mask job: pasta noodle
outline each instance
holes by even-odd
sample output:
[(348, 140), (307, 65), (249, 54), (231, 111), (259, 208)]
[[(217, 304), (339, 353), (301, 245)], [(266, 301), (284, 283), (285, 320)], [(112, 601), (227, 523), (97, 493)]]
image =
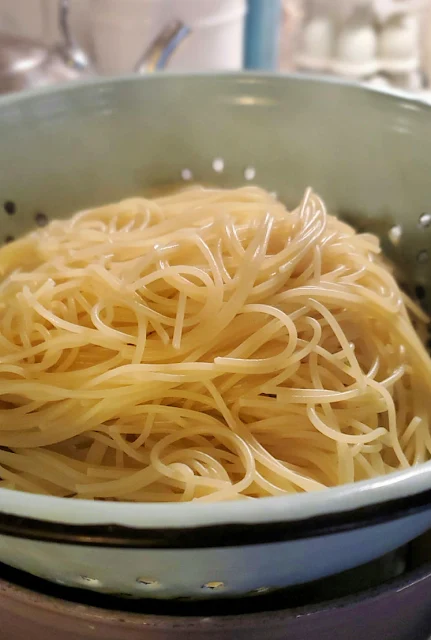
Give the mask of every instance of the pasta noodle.
[(410, 317), (422, 328), (429, 319), (402, 293), (383, 257), (377, 237), (359, 232), (327, 213), (321, 199), (309, 189), (298, 207), (290, 212), (268, 192), (253, 186), (229, 190), (195, 187), (153, 199), (136, 198), (78, 213), (66, 221), (58, 220), (0, 249), (0, 487), (65, 497), (152, 502), (247, 499), (315, 490), (385, 474), (431, 459), (430, 415), (431, 361)]

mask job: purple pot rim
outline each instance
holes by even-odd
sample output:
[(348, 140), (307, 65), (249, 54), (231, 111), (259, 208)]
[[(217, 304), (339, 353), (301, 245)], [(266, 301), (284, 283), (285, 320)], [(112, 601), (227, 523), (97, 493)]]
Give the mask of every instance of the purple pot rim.
[(70, 601), (48, 594), (35, 591), (0, 578), (0, 598), (32, 606), (53, 614), (65, 615), (76, 620), (107, 625), (126, 626), (134, 628), (141, 627), (161, 630), (174, 627), (180, 630), (192, 629), (197, 630), (210, 629), (213, 622), (218, 627), (239, 628), (251, 627), (256, 628), (266, 626), (270, 620), (272, 625), (306, 617), (318, 617), (336, 611), (351, 609), (371, 601), (376, 602), (391, 597), (395, 593), (412, 589), (424, 581), (431, 581), (431, 560), (418, 567), (380, 585), (365, 589), (353, 594), (327, 600), (309, 605), (246, 613), (199, 616), (147, 614), (139, 613)]

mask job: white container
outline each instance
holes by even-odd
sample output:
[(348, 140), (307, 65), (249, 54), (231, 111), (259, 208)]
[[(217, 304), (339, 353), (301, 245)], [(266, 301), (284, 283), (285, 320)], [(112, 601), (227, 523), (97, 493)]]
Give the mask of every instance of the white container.
[(305, 24), (302, 37), (302, 47), (297, 59), (298, 63), (301, 67), (314, 69), (315, 71), (325, 70), (330, 62), (332, 56), (332, 52), (335, 35), (335, 26), (329, 15), (321, 14), (314, 17)]
[(302, 10), (302, 17), (294, 60), (298, 69), (334, 74), (362, 81), (371, 81), (374, 86), (387, 85), (418, 92), (431, 84), (431, 0), (295, 0)]
[(181, 45), (169, 63), (169, 69), (195, 71), (218, 70), (237, 70), (242, 68), (244, 27), (246, 8), (246, 0), (92, 0), (91, 15), (93, 46), (99, 72), (107, 74), (117, 74), (130, 72), (143, 52), (161, 29), (172, 19), (179, 19), (192, 29), (192, 33)]
[(367, 7), (356, 12), (347, 22), (343, 27), (340, 32), (337, 39), (335, 51), (335, 59), (332, 64), (334, 72), (343, 75), (357, 77), (365, 76), (373, 74), (377, 72), (379, 68), (376, 57), (377, 51), (377, 37), (373, 22), (373, 18), (371, 13)]
[(418, 15), (395, 15), (385, 24), (379, 36), (379, 56), (382, 62), (382, 66), (388, 71), (396, 73), (405, 73), (414, 71), (419, 67), (420, 51), (420, 45)]

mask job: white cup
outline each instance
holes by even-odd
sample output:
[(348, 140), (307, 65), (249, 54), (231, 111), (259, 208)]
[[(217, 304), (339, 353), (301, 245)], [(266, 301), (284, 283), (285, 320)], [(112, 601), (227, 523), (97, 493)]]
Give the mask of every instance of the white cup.
[(170, 61), (169, 68), (175, 70), (199, 71), (214, 70), (237, 70), (242, 68), (244, 28), (246, 9), (246, 0), (93, 0), (92, 19), (93, 46), (99, 71), (106, 74), (117, 74), (130, 72), (146, 48), (165, 25), (172, 19), (179, 19), (191, 28), (191, 34), (181, 45)]

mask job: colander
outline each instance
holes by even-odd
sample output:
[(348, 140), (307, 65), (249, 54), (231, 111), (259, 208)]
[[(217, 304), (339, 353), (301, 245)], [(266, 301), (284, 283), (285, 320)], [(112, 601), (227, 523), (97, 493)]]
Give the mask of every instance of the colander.
[[(362, 229), (378, 233), (389, 256), (395, 261), (405, 288), (427, 309), (431, 302), (430, 273), (431, 234), (431, 107), (400, 93), (382, 93), (352, 85), (310, 78), (255, 75), (185, 76), (167, 75), (102, 81), (4, 98), (0, 102), (0, 239), (5, 242), (55, 217), (62, 217), (80, 209), (148, 191), (154, 187), (193, 180), (228, 186), (254, 182), (274, 192), (290, 207), (297, 203), (307, 185), (312, 185), (326, 201), (330, 209)], [(177, 598), (234, 597), (260, 593), (312, 580), (359, 565), (387, 553), (431, 527), (431, 462), (403, 472), (313, 494), (214, 504), (130, 504), (71, 500), (0, 490), (0, 561), (61, 584), (132, 597)]]

